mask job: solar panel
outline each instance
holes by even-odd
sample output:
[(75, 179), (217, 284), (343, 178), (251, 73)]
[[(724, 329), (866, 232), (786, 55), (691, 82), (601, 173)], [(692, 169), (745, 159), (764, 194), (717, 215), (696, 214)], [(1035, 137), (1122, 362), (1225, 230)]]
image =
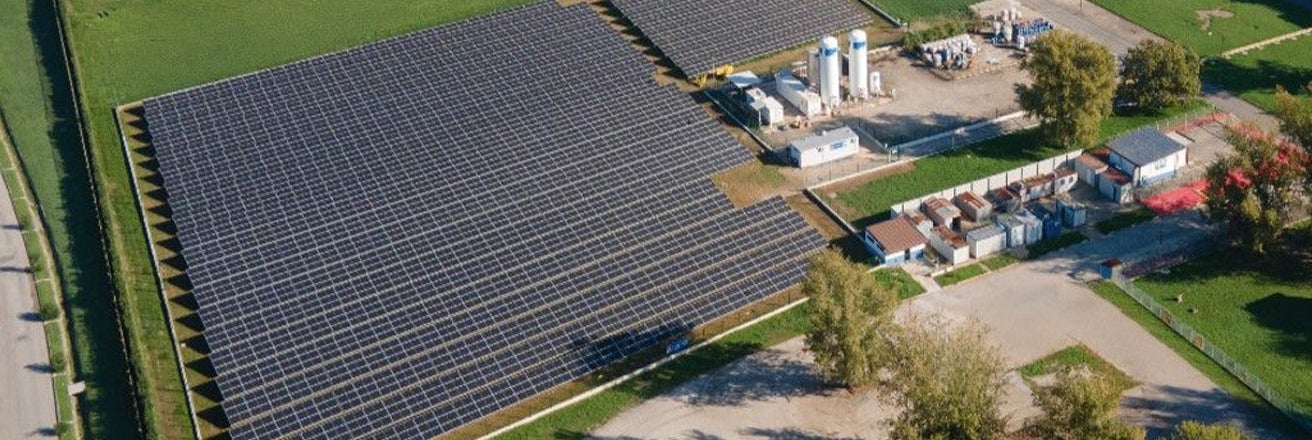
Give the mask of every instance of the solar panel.
[(871, 14), (847, 0), (612, 0), (613, 5), (687, 75), (697, 75), (711, 71), (717, 66), (743, 61), (818, 39), (825, 35), (865, 25), (871, 22)]
[(651, 65), (584, 4), (565, 7), (545, 1), (147, 100), (145, 115), (205, 332), (232, 438), (431, 438), (754, 302), (800, 281), (806, 255), (825, 243), (779, 199), (736, 210), (709, 180), (709, 175), (752, 158), (683, 93), (653, 84)]

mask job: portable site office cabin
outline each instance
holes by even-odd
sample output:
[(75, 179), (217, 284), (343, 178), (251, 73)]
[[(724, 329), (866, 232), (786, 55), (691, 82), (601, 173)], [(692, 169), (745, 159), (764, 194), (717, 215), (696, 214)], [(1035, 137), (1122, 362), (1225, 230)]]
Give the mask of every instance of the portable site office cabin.
[(842, 127), (837, 129), (825, 131), (820, 134), (795, 140), (788, 147), (789, 158), (797, 167), (809, 167), (853, 156), (858, 152), (859, 146), (858, 138), (855, 132), (848, 127)]
[(1128, 177), (1133, 185), (1140, 187), (1153, 185), (1174, 177), (1187, 162), (1187, 148), (1179, 142), (1151, 127), (1146, 127), (1111, 141), (1108, 145), (1110, 150), (1109, 163)]

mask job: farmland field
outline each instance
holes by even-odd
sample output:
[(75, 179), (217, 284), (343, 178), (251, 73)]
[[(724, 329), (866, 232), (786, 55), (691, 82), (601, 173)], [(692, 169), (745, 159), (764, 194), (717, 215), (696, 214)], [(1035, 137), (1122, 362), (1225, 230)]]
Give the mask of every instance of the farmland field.
[[(113, 282), (119, 291), (125, 330), (139, 376), (146, 379), (136, 385), (147, 403), (145, 418), (152, 438), (185, 438), (190, 436), (185, 410), (178, 399), (160, 397), (162, 393), (180, 393), (163, 313), (129, 180), (112, 113), (115, 105), (281, 64), (524, 3), (529, 0), (493, 0), (470, 2), (447, 0), (396, 1), (302, 0), (202, 0), (182, 2), (145, 2), (133, 0), (70, 0), (61, 3), (79, 82), (78, 96), (85, 110), (93, 173), (104, 223), (110, 262), (116, 270)], [(107, 411), (89, 416), (92, 439), (125, 430), (124, 419)], [(129, 409), (128, 392), (112, 390), (116, 397), (105, 408)], [(88, 196), (79, 206), (88, 209), (94, 205)], [(111, 285), (106, 277), (99, 286)], [(52, 171), (32, 170), (33, 174)]]
[(874, 4), (899, 19), (912, 23), (945, 15), (956, 15), (970, 13), (969, 6), (979, 1), (977, 0), (938, 0), (934, 1), (914, 0), (869, 0)]
[[(1134, 283), (1171, 310), (1176, 318), (1186, 322), (1284, 396), (1302, 406), (1305, 414), (1312, 414), (1312, 376), (1305, 373), (1312, 370), (1312, 314), (1312, 227), (1305, 226), (1288, 234), (1285, 246), (1264, 258), (1241, 258), (1232, 251), (1223, 251), (1171, 269), (1168, 273), (1155, 274), (1138, 280)], [(1183, 302), (1176, 302), (1176, 296), (1183, 293)]]
[(1247, 0), (1241, 1), (1211, 0), (1091, 0), (1095, 3), (1155, 33), (1193, 48), (1202, 55), (1216, 55), (1228, 50), (1312, 26), (1312, 12), (1300, 8), (1291, 2), (1280, 0)]
[(1204, 66), (1204, 77), (1263, 109), (1270, 111), (1275, 107), (1275, 87), (1279, 85), (1292, 92), (1307, 96), (1306, 86), (1312, 79), (1312, 48), (1312, 35), (1265, 47), (1260, 50), (1237, 56), (1227, 60), (1215, 60)]
[[(949, 152), (915, 161), (911, 171), (876, 180), (839, 193), (835, 205), (860, 228), (888, 217), (892, 205), (936, 191), (967, 183), (1075, 149), (1071, 147), (1044, 144), (1034, 131), (1022, 131)], [(1123, 133), (1133, 128), (1204, 109), (1208, 106), (1200, 101), (1172, 109), (1161, 115), (1114, 116), (1103, 122), (1102, 131), (1104, 138)]]

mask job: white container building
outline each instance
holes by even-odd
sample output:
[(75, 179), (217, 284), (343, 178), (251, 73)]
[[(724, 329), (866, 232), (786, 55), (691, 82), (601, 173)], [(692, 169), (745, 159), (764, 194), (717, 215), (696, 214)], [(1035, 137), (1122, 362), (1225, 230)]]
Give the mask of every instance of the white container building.
[(979, 258), (999, 252), (1005, 249), (1005, 243), (1006, 235), (1002, 228), (993, 225), (989, 225), (966, 232), (966, 239), (970, 249), (970, 253), (972, 257)]
[(867, 82), (862, 80), (868, 77), (867, 42), (867, 37), (865, 32), (859, 29), (850, 31), (849, 38), (848, 68), (849, 82), (849, 97), (854, 100), (863, 100), (868, 98), (870, 89)]
[(822, 112), (821, 98), (820, 95), (813, 91), (809, 90), (801, 81), (797, 79), (790, 73), (786, 71), (781, 71), (775, 75), (775, 84), (777, 93), (791, 104), (807, 117), (814, 116)]
[(830, 35), (821, 39), (819, 50), (820, 62), (820, 89), (821, 102), (830, 109), (838, 106), (841, 102), (840, 86), (841, 70), (839, 54), (838, 40)]
[(789, 158), (797, 167), (809, 167), (853, 156), (859, 151), (859, 141), (855, 132), (848, 127), (842, 127), (837, 129), (825, 131), (820, 134), (795, 140), (788, 147)]
[(758, 88), (751, 88), (746, 90), (747, 102), (750, 108), (756, 113), (760, 126), (765, 127), (778, 125), (784, 123), (784, 110), (781, 103)]

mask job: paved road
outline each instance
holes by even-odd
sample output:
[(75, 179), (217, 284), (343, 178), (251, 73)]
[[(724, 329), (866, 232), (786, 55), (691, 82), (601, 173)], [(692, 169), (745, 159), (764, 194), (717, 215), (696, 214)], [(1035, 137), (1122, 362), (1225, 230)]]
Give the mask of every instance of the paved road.
[(52, 436), (56, 422), (56, 410), (52, 385), (49, 373), (48, 355), (42, 324), (37, 316), (38, 310), (29, 264), (8, 192), (4, 182), (0, 179), (0, 439), (19, 439)]
[[(1121, 17), (1086, 0), (1023, 0), (1024, 4), (1060, 26), (1090, 37), (1110, 47), (1115, 54), (1122, 55), (1131, 47), (1146, 39), (1160, 39), (1157, 35)], [(1215, 106), (1244, 120), (1253, 123), (1266, 130), (1274, 130), (1278, 128), (1278, 121), (1258, 108), (1216, 85), (1203, 83), (1202, 97)], [(1312, 5), (1312, 0), (1305, 0), (1297, 3), (1305, 5)]]

